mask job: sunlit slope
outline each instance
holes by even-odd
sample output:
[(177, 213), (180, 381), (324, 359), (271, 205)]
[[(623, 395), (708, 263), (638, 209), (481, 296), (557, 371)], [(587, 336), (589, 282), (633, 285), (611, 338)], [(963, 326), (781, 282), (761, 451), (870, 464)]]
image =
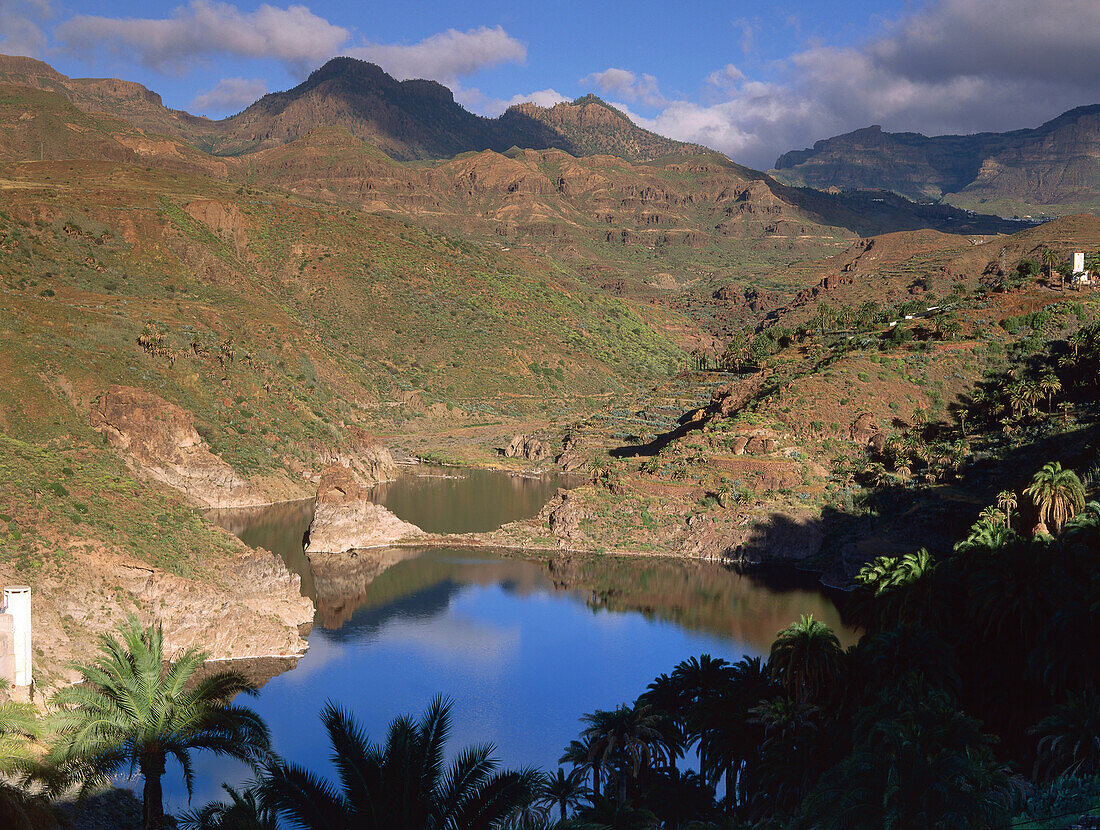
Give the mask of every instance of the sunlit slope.
[[(5, 110), (2, 181), (0, 332), (9, 346), (0, 360), (0, 414), (5, 428), (29, 438), (63, 432), (86, 417), (89, 400), (113, 382), (147, 388), (192, 411), (214, 447), (245, 472), (258, 471), (304, 455), (308, 442), (337, 443), (354, 424), (369, 429), (427, 419), (462, 421), (497, 418), (542, 407), (565, 413), (584, 396), (607, 394), (666, 368), (682, 356), (673, 334), (685, 325), (676, 314), (602, 295), (562, 271), (375, 215), (173, 168), (166, 170), (124, 158), (78, 158), (118, 144), (117, 122), (72, 113), (70, 104), (47, 93), (28, 91), (31, 95)], [(10, 117), (19, 108), (45, 123), (81, 126), (42, 161), (24, 159), (31, 136)]]

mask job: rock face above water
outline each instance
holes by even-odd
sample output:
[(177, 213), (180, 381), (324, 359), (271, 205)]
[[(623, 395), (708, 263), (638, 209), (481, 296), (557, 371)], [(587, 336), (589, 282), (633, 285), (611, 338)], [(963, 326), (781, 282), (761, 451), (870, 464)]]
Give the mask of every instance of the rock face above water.
[(173, 487), (205, 507), (218, 508), (253, 506), (270, 501), (259, 489), (236, 473), (225, 461), (211, 451), (205, 441), (196, 431), (192, 414), (154, 394), (136, 388), (113, 386), (101, 396), (90, 415), (91, 426), (104, 435), (110, 444), (123, 452), (129, 464), (144, 475)]
[(307, 554), (320, 553), (341, 553), (358, 549), (385, 546), (426, 535), (421, 529), (399, 518), (384, 507), (371, 501), (368, 488), (353, 470), (343, 464), (332, 464), (322, 472), (319, 484), (316, 511), (308, 532)]
[(389, 449), (376, 445), (368, 445), (360, 448), (343, 459), (334, 459), (334, 463), (341, 463), (352, 468), (360, 477), (370, 482), (380, 482), (392, 480), (397, 474), (397, 465)]

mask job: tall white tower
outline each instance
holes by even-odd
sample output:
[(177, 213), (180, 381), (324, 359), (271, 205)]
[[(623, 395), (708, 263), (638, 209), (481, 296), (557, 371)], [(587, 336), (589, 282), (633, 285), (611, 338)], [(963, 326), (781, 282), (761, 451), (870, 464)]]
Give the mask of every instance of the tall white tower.
[(32, 680), (32, 641), (30, 588), (26, 586), (9, 586), (4, 589), (4, 610), (13, 620), (14, 687), (30, 687)]

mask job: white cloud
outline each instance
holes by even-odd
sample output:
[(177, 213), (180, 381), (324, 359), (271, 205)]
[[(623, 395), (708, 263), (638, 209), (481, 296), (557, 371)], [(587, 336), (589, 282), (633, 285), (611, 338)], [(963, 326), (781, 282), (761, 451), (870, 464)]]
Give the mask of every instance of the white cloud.
[(221, 80), (211, 89), (196, 95), (189, 106), (198, 113), (219, 115), (235, 113), (254, 102), (268, 91), (267, 81), (260, 79), (247, 79), (239, 77), (229, 77)]
[(530, 102), (542, 107), (551, 107), (556, 104), (571, 100), (551, 88), (524, 94), (517, 94), (508, 99), (489, 97), (476, 88), (467, 88), (458, 84), (453, 89), (455, 100), (466, 108), (485, 116), (494, 117), (498, 116), (510, 107), (521, 103)]
[(483, 69), (505, 63), (523, 63), (526, 59), (526, 45), (510, 36), (501, 26), (489, 27), (482, 26), (468, 31), (449, 29), (413, 44), (405, 45), (370, 43), (343, 49), (341, 54), (373, 62), (398, 79), (421, 78), (436, 80), (448, 85), (454, 85), (460, 77), (472, 74)]
[(0, 0), (0, 54), (40, 57), (45, 53), (46, 39), (40, 25), (42, 19), (50, 15), (51, 9), (48, 0)]
[(638, 75), (631, 71), (615, 67), (599, 72), (594, 72), (580, 79), (579, 84), (593, 84), (606, 94), (617, 95), (630, 102), (640, 102), (648, 106), (656, 107), (667, 103), (667, 99), (660, 93), (656, 77), (650, 74)]
[(170, 18), (118, 18), (78, 15), (60, 24), (55, 31), (55, 38), (72, 52), (86, 59), (97, 57), (103, 50), (117, 57), (135, 58), (146, 66), (162, 71), (183, 72), (190, 68), (196, 60), (216, 56), (228, 56), (279, 59), (298, 74), (337, 53), (349, 36), (348, 30), (312, 13), (306, 6), (296, 5), (280, 8), (265, 4), (247, 14), (231, 4), (204, 0), (192, 0), (188, 5), (177, 8)]
[[(702, 143), (724, 152), (740, 162), (766, 170), (786, 150), (808, 146), (816, 140), (875, 123), (889, 130), (936, 134), (1007, 130), (1036, 125), (1072, 107), (1100, 100), (1100, 62), (1095, 59), (1095, 33), (1100, 31), (1100, 4), (1092, 0), (1059, 0), (1042, 4), (1020, 0), (933, 0), (852, 48), (814, 46), (795, 53), (778, 65), (778, 80), (768, 83), (747, 80), (730, 64), (706, 77), (708, 85), (722, 90), (721, 99), (708, 105), (684, 99), (667, 102), (653, 118), (635, 118), (643, 126), (674, 138)], [(751, 35), (753, 24), (738, 20), (743, 35)], [(624, 76), (616, 79), (625, 90), (631, 88)]]
[(515, 95), (507, 102), (508, 106), (529, 102), (541, 107), (548, 108), (555, 106), (557, 104), (569, 101), (570, 99), (562, 95), (552, 88), (535, 91), (530, 93)]
[(738, 82), (745, 80), (746, 76), (738, 67), (731, 63), (727, 63), (722, 69), (712, 72), (706, 79), (707, 83), (722, 90), (728, 90), (733, 89)]

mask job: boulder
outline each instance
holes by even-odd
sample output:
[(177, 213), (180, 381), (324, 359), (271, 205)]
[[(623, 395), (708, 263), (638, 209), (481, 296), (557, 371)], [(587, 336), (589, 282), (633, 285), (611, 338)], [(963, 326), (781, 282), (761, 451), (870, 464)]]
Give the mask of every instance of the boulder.
[(222, 459), (211, 451), (205, 440), (195, 431), (193, 414), (143, 389), (111, 386), (97, 401), (90, 414), (91, 427), (105, 436), (108, 443), (121, 451), (131, 467), (141, 474), (177, 489), (204, 507), (217, 508), (253, 506), (271, 501), (259, 489), (239, 475)]
[(556, 495), (544, 508), (540, 515), (546, 522), (551, 532), (557, 537), (562, 545), (583, 539), (585, 535), (580, 527), (581, 523), (588, 515), (578, 499), (575, 493), (564, 489), (559, 489)]
[(885, 449), (890, 436), (886, 432), (880, 431), (873, 434), (867, 442), (867, 446), (877, 453), (881, 454)]
[(873, 436), (879, 431), (874, 417), (871, 413), (865, 412), (858, 415), (851, 425), (849, 431), (850, 440), (861, 446), (867, 446)]
[(515, 457), (533, 461), (540, 461), (550, 457), (552, 453), (546, 444), (537, 438), (520, 434), (515, 434), (505, 449), (504, 455), (510, 458)]
[(369, 490), (360, 477), (349, 467), (338, 463), (326, 468), (321, 474), (315, 513), (307, 534), (306, 553), (339, 553), (366, 548), (385, 546), (426, 535), (421, 529), (399, 518), (383, 506), (370, 501)]
[(731, 449), (735, 455), (741, 455), (745, 453), (747, 447), (750, 442), (750, 436), (742, 436), (735, 437), (731, 444)]

